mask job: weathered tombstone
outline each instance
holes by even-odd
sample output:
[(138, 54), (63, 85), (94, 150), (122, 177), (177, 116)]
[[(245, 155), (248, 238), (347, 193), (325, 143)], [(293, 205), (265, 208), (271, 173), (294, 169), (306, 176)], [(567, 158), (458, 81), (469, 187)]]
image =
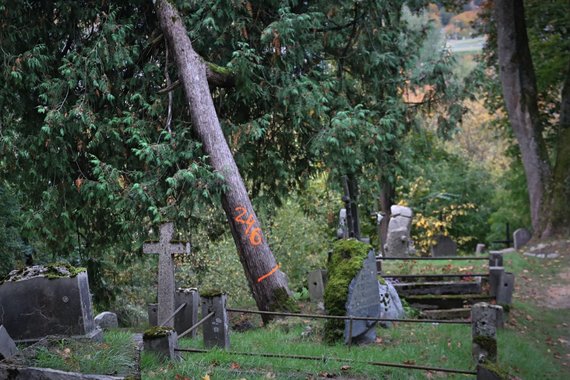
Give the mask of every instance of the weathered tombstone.
[(482, 254), (485, 250), (485, 244), (479, 243), (476, 246), (475, 254), (478, 255)]
[(158, 324), (163, 324), (170, 327), (174, 327), (174, 319), (171, 317), (175, 310), (175, 288), (174, 263), (172, 255), (178, 253), (190, 254), (190, 247), (189, 243), (184, 244), (180, 243), (171, 243), (174, 230), (173, 223), (165, 223), (160, 226), (160, 241), (157, 243), (145, 243), (143, 246), (144, 253), (151, 254), (159, 254), (158, 295)]
[(327, 271), (319, 269), (320, 270), (311, 271), (308, 276), (308, 288), (311, 301), (315, 303), (322, 302), (324, 301), (324, 291), (327, 279)]
[(202, 295), (202, 318), (204, 318), (211, 313), (214, 313), (212, 317), (206, 322), (203, 325), (204, 346), (207, 348), (220, 347), (218, 348), (229, 349), (230, 347), (229, 334), (229, 321), (226, 309), (227, 295), (220, 292), (210, 292)]
[[(178, 334), (181, 334), (198, 322), (198, 311), (200, 303), (200, 298), (198, 290), (194, 288), (177, 288), (175, 295), (175, 304), (177, 308), (184, 304), (187, 304), (181, 311), (176, 314), (174, 322), (175, 329)], [(196, 329), (189, 334), (192, 338), (196, 337), (197, 331)]]
[(496, 302), (501, 305), (510, 305), (512, 302), (512, 296), (514, 289), (514, 285), (515, 277), (513, 273), (507, 272), (502, 276), (502, 281), (499, 285), (497, 289)]
[(81, 336), (97, 340), (102, 339), (102, 331), (96, 327), (93, 319), (91, 295), (89, 289), (87, 272), (82, 268), (74, 268), (68, 265), (60, 264), (45, 266), (35, 266), (11, 272), (6, 280), (0, 287), (0, 321), (15, 341), (30, 342), (36, 341), (48, 335)]
[(495, 310), (496, 314), (496, 319), (495, 317), (496, 323), (496, 328), (499, 329), (503, 329), (505, 326), (505, 315), (504, 308), (500, 305), (491, 305), (491, 308)]
[(500, 266), (489, 266), (489, 295), (496, 298), (500, 287), (503, 282), (504, 275), (505, 271), (504, 272), (504, 267)]
[(474, 304), (471, 310), (472, 334), (472, 354), (474, 359), (478, 364), (486, 361), (497, 362), (497, 344), (496, 339), (497, 313), (496, 308), (485, 302)]
[(388, 227), (388, 231), (385, 245), (384, 246), (384, 255), (387, 257), (408, 257), (412, 249), (412, 244), (410, 236), (412, 217), (413, 214), (411, 209), (405, 206), (393, 205), (391, 208), (391, 215)]
[[(379, 318), (390, 319), (400, 319), (405, 316), (405, 312), (399, 296), (396, 290), (392, 284), (389, 280), (382, 280), (385, 283), (379, 282), (380, 310)], [(393, 324), (390, 322), (381, 322), (380, 325), (387, 328)]]
[(448, 236), (439, 235), (435, 237), (436, 243), (435, 245), (431, 247), (431, 255), (434, 257), (438, 257), (457, 256), (457, 244)]
[(341, 239), (345, 239), (349, 238), (349, 234), (347, 224), (347, 213), (345, 208), (341, 208), (339, 212), (339, 221), (337, 231), (337, 238)]
[[(371, 250), (364, 262), (362, 268), (350, 283), (348, 291), (348, 297), (346, 305), (346, 312), (347, 316), (360, 317), (367, 317), (378, 318), (381, 312), (379, 290), (374, 252)], [(345, 326), (344, 339), (346, 344), (365, 344), (374, 342), (376, 338), (376, 333), (375, 329), (376, 321), (356, 320), (345, 320)]]
[(489, 267), (503, 267), (503, 255), (501, 252), (497, 251), (490, 251), (489, 256)]
[(153, 352), (163, 359), (174, 360), (178, 359), (179, 357), (175, 350), (178, 346), (178, 340), (176, 331), (173, 328), (164, 326), (155, 326), (145, 331), (143, 335), (144, 350), (148, 352)]
[(97, 315), (94, 319), (96, 325), (100, 328), (104, 330), (118, 327), (118, 319), (116, 314), (112, 312), (105, 311)]
[(10, 358), (18, 352), (18, 350), (14, 342), (6, 330), (3, 325), (0, 325), (0, 361)]
[(513, 239), (514, 249), (518, 250), (528, 243), (532, 237), (531, 232), (524, 228), (520, 228), (516, 230), (515, 230), (513, 234)]

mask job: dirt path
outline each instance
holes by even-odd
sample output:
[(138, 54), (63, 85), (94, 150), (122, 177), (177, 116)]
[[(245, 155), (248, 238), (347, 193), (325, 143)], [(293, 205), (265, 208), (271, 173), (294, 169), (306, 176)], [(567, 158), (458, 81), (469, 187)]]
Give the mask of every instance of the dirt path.
[(545, 297), (545, 306), (554, 309), (570, 309), (570, 268), (567, 268), (558, 274), (559, 284), (551, 284), (546, 288)]
[(544, 243), (528, 247), (522, 251), (531, 258), (535, 258), (538, 262), (546, 267), (550, 267), (552, 271), (552, 275), (541, 277), (538, 284), (534, 283), (532, 288), (535, 288), (534, 295), (539, 305), (553, 309), (570, 309), (570, 240), (562, 240), (549, 243)]
[[(566, 322), (555, 326), (557, 332), (556, 336), (549, 337), (546, 342), (552, 349), (553, 356), (560, 361), (562, 365), (570, 370), (570, 239), (562, 240), (526, 247), (521, 251), (530, 264), (537, 267), (536, 273), (526, 269), (516, 279), (515, 297), (529, 301), (540, 308), (546, 308), (559, 311), (567, 316)], [(535, 326), (539, 328), (544, 326)]]

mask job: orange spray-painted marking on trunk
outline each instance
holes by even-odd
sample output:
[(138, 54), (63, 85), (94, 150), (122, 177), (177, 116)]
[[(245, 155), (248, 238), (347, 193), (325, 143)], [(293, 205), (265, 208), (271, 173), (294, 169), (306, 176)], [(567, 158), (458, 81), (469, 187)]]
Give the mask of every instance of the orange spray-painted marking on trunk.
[(280, 268), (280, 264), (277, 264), (272, 270), (266, 274), (258, 278), (257, 281), (258, 283), (262, 281), (268, 277), (272, 275)]

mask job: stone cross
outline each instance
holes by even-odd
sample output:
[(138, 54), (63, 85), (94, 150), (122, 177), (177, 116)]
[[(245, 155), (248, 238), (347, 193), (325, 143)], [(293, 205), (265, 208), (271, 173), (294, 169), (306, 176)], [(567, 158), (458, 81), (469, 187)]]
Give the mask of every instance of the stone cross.
[(176, 253), (190, 253), (190, 243), (182, 244), (181, 243), (175, 244), (171, 243), (174, 229), (172, 222), (160, 225), (160, 241), (156, 243), (145, 243), (143, 246), (143, 252), (147, 254), (159, 254), (158, 289), (158, 323), (162, 323), (167, 320), (170, 319), (164, 326), (174, 327), (174, 319), (170, 318), (175, 310), (175, 291), (174, 262), (171, 256)]

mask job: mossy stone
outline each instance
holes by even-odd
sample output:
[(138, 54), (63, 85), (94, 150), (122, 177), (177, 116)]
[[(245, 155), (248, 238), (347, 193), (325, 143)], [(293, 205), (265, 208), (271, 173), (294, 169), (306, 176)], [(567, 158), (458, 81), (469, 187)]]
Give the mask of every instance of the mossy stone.
[(162, 338), (160, 337), (165, 337), (171, 334), (174, 330), (172, 327), (162, 326), (154, 326), (144, 331), (143, 336), (143, 338), (148, 340), (153, 339)]
[(475, 336), (473, 339), (473, 343), (476, 344), (488, 353), (487, 359), (490, 361), (496, 361), (497, 357), (497, 344), (496, 339), (490, 337), (484, 336)]
[[(75, 267), (68, 263), (63, 263), (59, 262), (59, 263), (50, 264), (46, 265), (47, 271), (44, 276), (49, 279), (64, 278), (71, 278), (75, 277), (81, 273), (86, 271), (87, 269), (83, 267)], [(62, 272), (57, 268), (65, 268), (69, 273), (69, 275), (60, 273)]]
[(210, 288), (206, 288), (200, 291), (200, 296), (202, 297), (209, 298), (216, 297), (220, 296), (224, 294), (224, 291), (220, 290), (221, 289)]
[[(324, 294), (325, 309), (329, 315), (346, 315), (346, 305), (350, 283), (362, 268), (364, 261), (367, 257), (371, 247), (369, 244), (363, 243), (355, 239), (345, 239), (335, 242), (327, 267), (328, 279)], [(344, 320), (328, 320), (325, 325), (325, 342), (333, 343), (343, 338), (344, 331)]]
[(508, 371), (498, 365), (497, 363), (488, 361), (485, 361), (479, 365), (484, 368), (488, 371), (494, 374), (498, 378), (502, 380), (508, 380), (510, 377)]

